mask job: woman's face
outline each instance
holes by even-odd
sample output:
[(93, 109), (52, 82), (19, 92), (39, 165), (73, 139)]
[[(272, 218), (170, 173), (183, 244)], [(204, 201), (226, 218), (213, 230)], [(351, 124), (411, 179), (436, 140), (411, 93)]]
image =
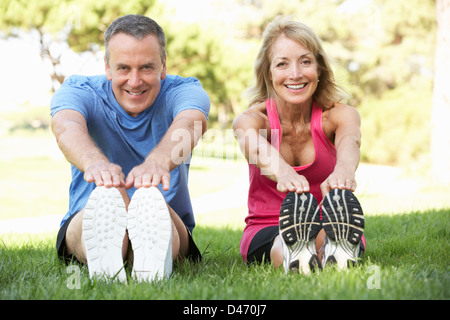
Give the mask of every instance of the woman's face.
[(286, 105), (297, 106), (305, 105), (310, 106), (312, 102), (312, 97), (317, 88), (319, 79), (318, 64), (312, 52), (297, 42), (282, 34), (275, 42), (271, 48), (270, 79), (278, 96)]

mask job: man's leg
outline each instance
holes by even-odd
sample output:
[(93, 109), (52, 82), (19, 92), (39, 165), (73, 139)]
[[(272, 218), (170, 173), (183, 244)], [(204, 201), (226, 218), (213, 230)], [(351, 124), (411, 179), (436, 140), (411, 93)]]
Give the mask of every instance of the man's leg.
[(182, 259), (186, 257), (189, 251), (189, 241), (188, 232), (185, 225), (181, 219), (175, 211), (167, 204), (172, 222), (172, 247), (173, 255), (172, 253), (173, 260), (178, 259)]
[[(163, 203), (167, 210), (171, 226), (171, 234), (170, 238), (171, 242), (171, 260), (180, 259), (185, 258), (191, 254), (190, 249), (190, 243), (197, 250), (198, 256), (194, 258), (198, 259), (200, 255), (196, 246), (190, 238), (188, 231), (186, 227), (180, 218), (176, 213), (165, 201), (161, 194), (161, 203)], [(67, 255), (72, 255), (80, 262), (89, 265), (83, 233), (83, 222), (85, 215), (86, 207), (76, 214), (70, 222), (67, 229), (65, 237), (65, 251)], [(126, 230), (122, 245), (122, 261), (128, 261), (131, 265), (133, 262), (133, 242), (129, 238), (128, 230)], [(130, 200), (124, 188), (119, 188), (126, 210), (128, 211)], [(127, 220), (127, 229), (130, 225)]]

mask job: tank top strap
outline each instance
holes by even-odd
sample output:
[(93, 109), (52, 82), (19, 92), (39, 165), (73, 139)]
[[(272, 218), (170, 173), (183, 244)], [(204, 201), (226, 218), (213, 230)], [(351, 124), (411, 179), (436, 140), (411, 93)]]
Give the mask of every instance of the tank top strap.
[(274, 99), (267, 99), (265, 102), (269, 122), (271, 130), (270, 139), (271, 144), (278, 150), (280, 149), (280, 144), (282, 132), (281, 130), (281, 126), (278, 113), (277, 110), (276, 104)]
[(319, 152), (325, 152), (335, 154), (336, 150), (334, 145), (325, 134), (323, 130), (322, 123), (322, 119), (323, 111), (321, 107), (314, 101), (312, 110), (311, 121), (311, 132), (315, 145), (320, 148)]
[(322, 110), (315, 101), (313, 103), (311, 115), (311, 132), (312, 134), (317, 132), (318, 130), (321, 131), (322, 131)]

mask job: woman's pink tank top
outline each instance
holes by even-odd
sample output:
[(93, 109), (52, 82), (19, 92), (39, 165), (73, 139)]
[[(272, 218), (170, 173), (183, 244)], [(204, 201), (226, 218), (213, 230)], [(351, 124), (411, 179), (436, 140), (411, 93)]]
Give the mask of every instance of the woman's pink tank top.
[[(255, 165), (249, 163), (249, 187), (248, 204), (249, 214), (245, 219), (246, 225), (240, 245), (240, 251), (244, 261), (247, 261), (247, 254), (250, 243), (256, 233), (263, 228), (274, 225), (278, 225), (280, 208), (286, 194), (278, 191), (276, 187), (277, 183), (262, 175), (260, 169)], [(335, 147), (324, 133), (322, 129), (322, 109), (314, 102), (313, 104), (311, 118), (311, 133), (314, 145), (315, 157), (313, 162), (304, 166), (293, 167), (297, 173), (305, 176), (309, 183), (311, 192), (319, 203), (322, 199), (322, 195), (320, 189), (320, 184), (333, 172), (336, 162), (336, 151)], [(266, 107), (271, 130), (271, 143), (279, 152), (282, 134), (282, 130), (275, 102), (272, 98), (266, 101)]]

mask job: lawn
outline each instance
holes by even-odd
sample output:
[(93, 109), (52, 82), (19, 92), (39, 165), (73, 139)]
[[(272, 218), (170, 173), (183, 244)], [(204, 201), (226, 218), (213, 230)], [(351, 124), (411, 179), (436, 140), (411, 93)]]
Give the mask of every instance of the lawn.
[[(241, 161), (226, 161), (208, 158), (202, 159), (193, 158), (190, 177), (193, 198), (200, 198), (206, 194), (219, 195), (219, 200), (207, 205), (205, 210), (196, 216), (197, 224), (193, 234), (204, 258), (197, 264), (186, 262), (175, 265), (173, 276), (169, 279), (156, 283), (138, 283), (129, 278), (128, 284), (91, 281), (85, 268), (75, 265), (67, 267), (59, 262), (54, 249), (56, 232), (48, 232), (33, 234), (8, 233), (0, 235), (0, 299), (123, 299), (154, 300), (158, 299), (195, 300), (268, 300), (327, 299), (450, 299), (449, 251), (450, 207), (443, 192), (429, 185), (397, 195), (391, 193), (387, 197), (380, 193), (373, 193), (371, 187), (360, 183), (362, 191), (358, 196), (365, 210), (367, 227), (365, 233), (368, 243), (365, 260), (358, 267), (343, 271), (329, 269), (307, 276), (296, 274), (285, 275), (282, 269), (275, 270), (269, 264), (246, 266), (239, 255), (239, 243), (244, 224), (245, 204), (237, 196), (238, 204), (225, 207), (232, 200), (220, 198), (220, 190), (237, 191), (244, 168)], [(50, 140), (46, 137), (34, 139), (29, 151), (15, 156), (11, 153), (0, 157), (0, 186), (2, 190), (0, 222), (19, 217), (29, 217), (45, 215), (61, 215), (66, 211), (69, 171), (66, 162), (57, 156), (48, 156)], [(4, 149), (12, 146), (3, 139), (0, 145)], [(15, 147), (28, 140), (14, 140)]]
[(345, 271), (329, 269), (307, 276), (292, 274), (285, 275), (282, 269), (275, 270), (269, 265), (245, 265), (239, 255), (238, 246), (241, 230), (224, 227), (200, 226), (195, 230), (195, 237), (204, 257), (200, 263), (196, 264), (186, 262), (175, 266), (175, 271), (170, 279), (158, 283), (144, 284), (129, 280), (128, 284), (97, 282), (92, 283), (85, 268), (68, 268), (57, 260), (54, 249), (54, 234), (44, 234), (34, 238), (11, 236), (4, 237), (0, 246), (0, 298), (5, 299), (145, 299), (232, 300), (313, 299), (450, 299), (450, 281), (448, 266), (450, 210), (421, 213), (412, 213), (388, 216), (368, 216), (366, 234), (368, 244), (365, 261), (359, 266)]

